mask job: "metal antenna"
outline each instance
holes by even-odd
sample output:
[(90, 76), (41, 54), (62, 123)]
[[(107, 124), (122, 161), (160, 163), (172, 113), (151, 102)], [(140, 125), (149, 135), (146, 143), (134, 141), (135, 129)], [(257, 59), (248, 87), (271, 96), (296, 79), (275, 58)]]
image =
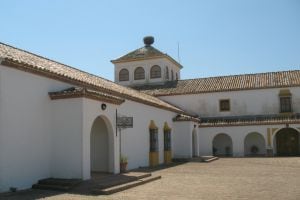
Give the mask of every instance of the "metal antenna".
[(178, 53), (177, 57), (178, 55), (178, 60), (179, 64), (181, 64), (180, 55), (180, 49), (179, 42), (177, 42), (178, 52), (176, 53)]

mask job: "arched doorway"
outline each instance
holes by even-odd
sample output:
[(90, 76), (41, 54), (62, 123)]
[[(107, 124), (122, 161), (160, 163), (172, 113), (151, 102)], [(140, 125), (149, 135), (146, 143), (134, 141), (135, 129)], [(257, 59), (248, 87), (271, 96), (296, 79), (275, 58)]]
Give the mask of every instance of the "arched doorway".
[(91, 131), (90, 140), (90, 160), (91, 172), (113, 172), (113, 141), (111, 132), (111, 128), (110, 124), (106, 118), (102, 116), (99, 116), (94, 120)]
[(221, 133), (217, 135), (216, 135), (213, 140), (213, 155), (218, 156), (232, 156), (232, 149), (233, 145), (232, 144), (232, 140), (230, 136), (226, 134), (222, 133)]
[(264, 156), (266, 153), (266, 146), (264, 137), (259, 133), (255, 132), (252, 132), (247, 135), (244, 140), (244, 155), (247, 156)]
[(274, 146), (276, 149), (276, 155), (279, 156), (291, 156), (300, 155), (300, 141), (299, 132), (296, 130), (292, 128), (283, 128), (277, 132), (274, 138)]

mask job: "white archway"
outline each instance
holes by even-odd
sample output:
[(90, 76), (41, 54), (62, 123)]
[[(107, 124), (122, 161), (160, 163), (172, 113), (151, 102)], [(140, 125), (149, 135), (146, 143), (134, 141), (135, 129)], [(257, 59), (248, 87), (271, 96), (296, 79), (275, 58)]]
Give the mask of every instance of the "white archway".
[(247, 135), (244, 140), (244, 155), (247, 156), (265, 156), (266, 154), (266, 146), (264, 137), (259, 133), (255, 132), (252, 132)]
[(111, 123), (109, 121), (105, 116), (98, 116), (94, 121), (91, 129), (90, 140), (90, 164), (91, 172), (113, 172), (114, 166), (114, 154), (113, 135)]
[(293, 156), (300, 155), (300, 134), (298, 130), (293, 128), (284, 128), (280, 129), (274, 134), (273, 139), (273, 146), (274, 154), (278, 156)]
[(220, 133), (215, 136), (212, 143), (213, 147), (213, 155), (218, 156), (232, 156), (232, 152), (233, 148), (232, 140), (230, 136), (224, 133)]

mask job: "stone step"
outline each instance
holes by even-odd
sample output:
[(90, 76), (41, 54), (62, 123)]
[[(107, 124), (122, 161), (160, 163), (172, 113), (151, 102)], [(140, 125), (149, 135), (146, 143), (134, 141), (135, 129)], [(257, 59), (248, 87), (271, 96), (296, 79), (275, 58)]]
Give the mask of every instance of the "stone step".
[(208, 163), (219, 159), (218, 157), (212, 156), (210, 157), (204, 157), (200, 158), (202, 159), (202, 162), (204, 162)]
[(35, 184), (31, 187), (34, 189), (50, 190), (53, 190), (66, 191), (71, 189), (71, 187), (65, 186), (53, 185), (39, 184)]
[(43, 189), (56, 190), (60, 190), (64, 191), (69, 190), (73, 188), (82, 182), (82, 180), (78, 179), (66, 179), (50, 178), (46, 178), (48, 179), (43, 179), (38, 181), (38, 183), (33, 185), (32, 188), (35, 189)]
[(115, 176), (104, 178), (101, 182), (103, 183), (99, 183), (97, 186), (98, 189), (103, 189), (113, 187), (119, 185), (125, 184), (130, 182), (137, 181), (137, 180), (149, 177), (151, 177), (151, 173), (140, 173), (131, 172), (123, 174), (122, 174)]
[(172, 162), (179, 163), (183, 163), (191, 161), (191, 158), (174, 158), (173, 157)]
[(156, 180), (161, 179), (161, 176), (151, 176), (147, 177), (123, 184), (103, 189), (98, 189), (100, 188), (94, 189), (93, 188), (92, 193), (97, 194), (109, 195), (114, 193), (126, 190), (134, 187), (148, 183)]

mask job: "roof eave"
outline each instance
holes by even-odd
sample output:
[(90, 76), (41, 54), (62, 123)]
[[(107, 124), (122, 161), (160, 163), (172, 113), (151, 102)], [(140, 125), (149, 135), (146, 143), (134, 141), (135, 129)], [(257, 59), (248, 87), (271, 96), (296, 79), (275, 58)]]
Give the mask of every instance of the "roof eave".
[(123, 99), (118, 98), (110, 96), (106, 96), (98, 94), (93, 94), (93, 93), (88, 91), (85, 89), (81, 90), (83, 91), (67, 92), (50, 92), (48, 93), (51, 100), (65, 99), (74, 98), (85, 98), (92, 99), (98, 101), (109, 103), (117, 105), (120, 105), (126, 101)]
[(124, 59), (119, 59), (111, 60), (111, 61), (113, 64), (122, 63), (132, 62), (137, 61), (148, 60), (161, 58), (165, 58), (167, 59), (177, 66), (181, 69), (184, 67), (174, 59), (166, 54), (163, 56), (156, 56), (144, 58), (138, 58), (130, 59), (122, 60)]
[[(66, 76), (62, 74), (54, 73), (48, 70), (44, 69), (40, 69), (34, 66), (27, 63), (17, 61), (13, 59), (7, 58), (3, 58), (5, 59), (1, 61), (1, 64), (10, 67), (27, 72), (31, 73), (50, 78), (56, 80), (58, 80), (79, 86), (87, 87), (93, 89), (104, 92), (106, 92), (113, 95), (119, 96), (120, 94), (107, 88), (102, 88), (93, 84), (90, 84), (80, 80)], [(126, 99), (141, 103), (147, 105), (170, 111), (181, 114), (186, 114), (185, 112), (177, 108), (173, 108), (166, 106), (160, 105), (156, 103), (144, 101), (139, 99), (139, 98), (131, 96), (126, 94), (122, 94), (124, 97)]]

